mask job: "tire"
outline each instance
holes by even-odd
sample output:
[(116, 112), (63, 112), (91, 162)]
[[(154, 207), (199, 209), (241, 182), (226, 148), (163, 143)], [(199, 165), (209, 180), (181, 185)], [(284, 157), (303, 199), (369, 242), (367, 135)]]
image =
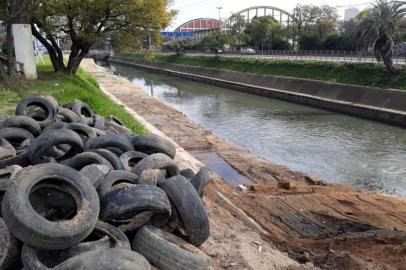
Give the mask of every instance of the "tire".
[(31, 106), (36, 106), (40, 108), (46, 112), (46, 118), (40, 121), (37, 121), (41, 128), (45, 127), (55, 121), (57, 114), (57, 107), (55, 103), (49, 99), (45, 97), (41, 96), (29, 96), (31, 97), (24, 98), (17, 106), (16, 111), (16, 115), (19, 116), (27, 116), (33, 118), (25, 111)]
[(72, 123), (79, 120), (80, 118), (80, 116), (79, 116), (71, 110), (66, 108), (60, 107), (58, 111), (58, 115), (61, 116), (61, 121), (65, 123)]
[(24, 140), (29, 139), (33, 140), (34, 139), (34, 135), (30, 132), (27, 130), (22, 128), (8, 127), (9, 128), (4, 128), (0, 129), (0, 138), (2, 138), (6, 139), (9, 143), (15, 147), (19, 146)]
[(57, 161), (68, 159), (83, 151), (83, 142), (81, 138), (78, 134), (71, 130), (67, 129), (51, 129), (46, 132), (42, 133), (39, 137), (32, 141), (31, 145), (28, 148), (29, 158), (32, 164), (36, 164), (40, 162), (45, 153), (54, 146), (65, 144), (71, 146), (69, 150), (62, 157), (58, 157)]
[(10, 232), (2, 218), (0, 218), (0, 269), (5, 270), (9, 270), (20, 269), (21, 267), (20, 250), (21, 244)]
[(159, 169), (149, 169), (142, 171), (142, 172), (139, 178), (139, 184), (144, 184), (157, 186), (158, 184), (159, 183), (165, 180), (165, 174)]
[(18, 165), (22, 167), (27, 167), (30, 163), (28, 152), (25, 152), (25, 151), (17, 155), (17, 156), (2, 160), (0, 160), (0, 170), (9, 166)]
[(209, 219), (205, 208), (198, 193), (190, 182), (182, 176), (178, 175), (169, 179), (167, 179), (161, 183), (161, 187), (166, 193), (178, 212), (179, 218), (182, 222), (184, 226), (186, 240), (195, 246), (199, 246), (207, 240), (210, 234), (210, 228)]
[(143, 159), (147, 157), (148, 155), (144, 153), (135, 151), (130, 151), (125, 153), (120, 157), (120, 159), (121, 161), (125, 170), (130, 171), (134, 168), (133, 167)]
[(15, 148), (5, 139), (4, 138), (0, 138), (0, 160), (11, 158), (16, 156), (17, 154)]
[(125, 270), (151, 270), (150, 265), (148, 261), (141, 255), (133, 251), (125, 249), (117, 248), (111, 249), (102, 249), (90, 251), (74, 257), (66, 261), (54, 268), (54, 270), (86, 270), (90, 269), (95, 270), (118, 270), (116, 269)]
[(111, 149), (115, 154), (116, 152), (120, 153), (120, 155), (126, 152), (134, 150), (132, 145), (130, 141), (126, 138), (124, 136), (111, 134), (106, 134), (108, 135), (101, 136), (94, 139), (89, 140), (86, 144), (85, 149), (86, 151), (90, 150), (95, 149), (105, 148), (109, 150)]
[(96, 153), (90, 152), (84, 152), (75, 156), (70, 159), (64, 161), (62, 164), (68, 167), (70, 167), (79, 171), (86, 166), (94, 164), (103, 165), (109, 167), (112, 171), (113, 167), (110, 162)]
[(198, 193), (200, 197), (203, 197), (206, 186), (210, 183), (210, 179), (209, 172), (210, 172), (208, 168), (204, 166), (199, 171), (190, 181), (190, 182), (194, 187)]
[(101, 130), (105, 130), (106, 128), (106, 120), (103, 116), (97, 115), (95, 115), (94, 118), (94, 128), (100, 129)]
[(118, 171), (111, 171), (106, 177), (100, 185), (97, 190), (100, 197), (101, 198), (113, 190), (113, 186), (123, 183), (136, 184), (138, 184), (138, 176), (130, 172), (121, 170), (116, 170)]
[(24, 116), (14, 116), (0, 122), (0, 129), (11, 127), (17, 128), (21, 128), (27, 130), (32, 133), (35, 137), (39, 136), (41, 132), (41, 128), (39, 124), (34, 120), (31, 118)]
[(179, 169), (174, 160), (170, 158), (170, 157), (166, 155), (161, 153), (156, 153), (158, 154), (153, 154), (147, 157), (142, 160), (133, 168), (132, 172), (138, 175), (142, 175), (141, 174), (144, 170), (151, 169), (158, 169), (165, 170), (166, 172), (166, 176), (167, 178), (175, 176), (179, 174)]
[(85, 125), (93, 127), (94, 123), (94, 119), (89, 117), (85, 117), (87, 118), (81, 118), (73, 123), (85, 124)]
[(94, 128), (95, 131), (98, 138), (99, 137), (107, 134), (106, 133), (104, 130), (99, 130), (101, 129)]
[(171, 208), (169, 200), (167, 196), (163, 190), (157, 187), (149, 185), (133, 185), (131, 186), (117, 189), (110, 192), (101, 198), (101, 206), (100, 219), (106, 222), (112, 222), (125, 223), (132, 219), (142, 212), (149, 212), (154, 214), (150, 221), (154, 225), (159, 227), (164, 225), (170, 217), (171, 212)]
[(134, 150), (142, 152), (149, 154), (162, 153), (167, 155), (173, 159), (176, 154), (176, 147), (169, 141), (157, 135), (153, 134), (146, 134), (148, 135), (130, 136), (130, 140), (134, 148)]
[[(74, 170), (65, 166), (57, 164), (46, 164), (27, 168), (19, 172), (17, 176), (8, 189), (3, 200), (2, 209), (2, 213), (5, 221), (12, 234), (22, 241), (34, 247), (51, 250), (65, 249), (76, 245), (88, 236), (93, 230), (98, 218), (100, 208), (99, 203), (99, 199), (94, 188), (85, 176)], [(76, 213), (70, 220), (58, 219), (51, 221), (38, 214), (31, 203), (29, 197), (36, 189), (40, 191), (41, 185), (50, 186), (57, 190), (62, 190), (76, 201)]]
[(171, 202), (171, 216), (167, 223), (162, 227), (160, 228), (163, 230), (167, 232), (172, 233), (178, 228), (179, 224), (179, 215), (177, 210), (175, 206)]
[(102, 165), (93, 164), (84, 167), (79, 171), (85, 176), (86, 176), (96, 189), (101, 185), (104, 180), (111, 170), (111, 168), (107, 166)]
[(72, 104), (72, 108), (71, 110), (81, 117), (89, 118), (93, 118), (95, 114), (88, 104), (85, 103), (81, 101), (76, 101)]
[(25, 151), (27, 151), (27, 150), (29, 146), (32, 142), (32, 140), (31, 139), (27, 139), (22, 142), (21, 143), (18, 147), (15, 148), (17, 155)]
[(106, 129), (112, 130), (120, 134), (125, 134), (129, 135), (131, 134), (131, 130), (124, 126), (117, 124), (117, 123), (110, 120), (111, 121), (107, 120), (109, 121), (106, 121)]
[(195, 173), (189, 168), (186, 169), (182, 170), (181, 169), (180, 174), (183, 176), (187, 179), (192, 179), (195, 175)]
[(127, 127), (125, 125), (121, 120), (116, 117), (112, 115), (109, 115), (106, 119), (107, 121), (114, 122), (114, 123), (123, 127)]
[(197, 270), (210, 270), (210, 258), (200, 250), (181, 239), (173, 235), (151, 226), (143, 226), (137, 233), (132, 243), (132, 248), (147, 258), (149, 262), (156, 266), (161, 270), (188, 270), (192, 269)]
[[(115, 227), (103, 222), (98, 221), (92, 233), (89, 237), (92, 241), (85, 241), (73, 247), (64, 250), (52, 251), (37, 249), (25, 244), (23, 247), (21, 256), (23, 264), (28, 270), (37, 270), (50, 269), (61, 264), (65, 261), (89, 251), (99, 249), (120, 248), (129, 250), (131, 249), (129, 241), (125, 234)], [(96, 241), (92, 238), (98, 239)]]
[(76, 123), (70, 123), (65, 126), (65, 128), (70, 129), (76, 132), (82, 139), (84, 144), (90, 139), (98, 138), (97, 137), (96, 131), (93, 128), (88, 126), (84, 124)]
[(105, 149), (95, 149), (97, 150), (92, 150), (89, 152), (93, 152), (98, 154), (109, 161), (115, 170), (124, 170), (124, 167), (120, 159), (117, 155), (110, 151)]

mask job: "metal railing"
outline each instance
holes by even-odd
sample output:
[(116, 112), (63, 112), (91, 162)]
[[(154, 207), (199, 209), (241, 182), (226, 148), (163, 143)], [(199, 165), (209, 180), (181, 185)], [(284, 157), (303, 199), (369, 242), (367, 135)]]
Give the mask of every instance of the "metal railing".
[[(334, 50), (302, 50), (298, 51), (288, 50), (266, 50), (254, 52), (256, 54), (243, 53), (236, 51), (225, 51), (219, 54), (212, 52), (188, 51), (185, 52), (186, 55), (195, 56), (211, 56), (235, 58), (248, 58), (269, 59), (292, 60), (309, 61), (332, 62), (361, 63), (378, 63), (374, 55), (369, 52)], [(406, 65), (406, 53), (395, 53), (393, 60), (395, 64), (402, 65)], [(177, 54), (174, 52), (162, 52), (166, 54)]]

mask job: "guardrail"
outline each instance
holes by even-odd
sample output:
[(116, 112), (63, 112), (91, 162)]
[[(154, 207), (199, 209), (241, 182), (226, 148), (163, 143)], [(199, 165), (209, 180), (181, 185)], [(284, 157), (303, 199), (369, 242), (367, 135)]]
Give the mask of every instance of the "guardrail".
[[(275, 50), (271, 51), (261, 51), (254, 54), (245, 53), (229, 51), (224, 52), (220, 54), (196, 51), (186, 51), (185, 54), (192, 56), (206, 56), (229, 57), (270, 59), (293, 60), (310, 61), (333, 62), (362, 63), (378, 63), (375, 57), (372, 53), (353, 51), (328, 51), (324, 50), (314, 51), (296, 51)], [(393, 58), (394, 63), (400, 65), (406, 65), (406, 53), (397, 53)], [(174, 52), (160, 52), (166, 54), (177, 54)]]

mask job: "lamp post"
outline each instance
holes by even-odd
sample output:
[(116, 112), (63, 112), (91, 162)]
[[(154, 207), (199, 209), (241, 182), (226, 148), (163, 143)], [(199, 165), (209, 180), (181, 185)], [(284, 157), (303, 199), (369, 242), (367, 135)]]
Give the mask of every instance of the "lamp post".
[(220, 6), (221, 7), (217, 7), (217, 8), (219, 12), (219, 23), (218, 21), (219, 25), (219, 30), (221, 33), (221, 10), (224, 8)]

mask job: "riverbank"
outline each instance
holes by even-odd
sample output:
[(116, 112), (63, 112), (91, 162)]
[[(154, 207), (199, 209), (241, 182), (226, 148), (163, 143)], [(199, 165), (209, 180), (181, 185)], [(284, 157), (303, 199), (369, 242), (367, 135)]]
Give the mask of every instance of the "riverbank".
[[(406, 231), (406, 199), (370, 192), (363, 192), (348, 186), (328, 184), (320, 180), (278, 165), (254, 155), (246, 150), (220, 138), (190, 120), (183, 114), (147, 95), (144, 91), (127, 80), (111, 74), (105, 69), (92, 64), (85, 69), (95, 76), (102, 88), (126, 104), (188, 151), (197, 152), (215, 153), (252, 182), (247, 193), (238, 192), (234, 186), (227, 184), (216, 176), (208, 189), (207, 200), (209, 205), (232, 211), (233, 215), (238, 216), (238, 211), (233, 210), (220, 194), (225, 195), (230, 202), (239, 208), (259, 225), (256, 229), (262, 236), (262, 242), (268, 244), (273, 243), (281, 250), (286, 252), (293, 258), (301, 262), (311, 262), (322, 268), (339, 269), (395, 269), (403, 267), (402, 256), (406, 251), (406, 235), (401, 231)], [(238, 240), (237, 245), (233, 246), (233, 237), (219, 240), (231, 244), (226, 251), (235, 254), (246, 254), (245, 249), (253, 246), (251, 240), (239, 238), (246, 233), (241, 231), (233, 236)], [(249, 260), (243, 255), (243, 260), (238, 261), (234, 269), (273, 269), (266, 264), (253, 265), (267, 253), (255, 251), (256, 255)], [(223, 221), (219, 213), (210, 211), (217, 227), (225, 230), (227, 226), (234, 226), (232, 220)], [(217, 265), (221, 265), (223, 254), (212, 256)]]
[[(402, 69), (399, 75), (393, 75), (387, 72), (384, 67), (376, 64), (350, 63), (337, 63), (297, 61), (258, 59), (234, 58), (197, 57), (195, 56), (156, 54), (151, 61), (156, 62), (177, 64), (191, 66), (195, 66), (236, 71), (264, 75), (268, 75), (317, 80), (333, 83), (339, 83), (374, 87), (400, 89), (406, 90), (406, 70)], [(116, 56), (134, 60), (145, 60), (143, 54), (139, 53), (124, 53)]]
[(54, 72), (48, 59), (46, 59), (45, 64), (37, 64), (39, 80), (31, 81), (22, 81), (21, 86), (23, 87), (18, 91), (7, 90), (0, 84), (0, 119), (9, 116), (14, 115), (16, 104), (24, 97), (32, 95), (37, 95), (52, 96), (57, 99), (59, 104), (65, 104), (73, 101), (77, 99), (81, 100), (87, 103), (99, 114), (105, 116), (114, 115), (120, 119), (136, 134), (145, 133), (145, 129), (140, 123), (136, 121), (120, 106), (115, 103), (101, 91), (96, 81), (83, 70), (79, 70), (76, 76), (69, 76), (62, 74), (58, 74)]

